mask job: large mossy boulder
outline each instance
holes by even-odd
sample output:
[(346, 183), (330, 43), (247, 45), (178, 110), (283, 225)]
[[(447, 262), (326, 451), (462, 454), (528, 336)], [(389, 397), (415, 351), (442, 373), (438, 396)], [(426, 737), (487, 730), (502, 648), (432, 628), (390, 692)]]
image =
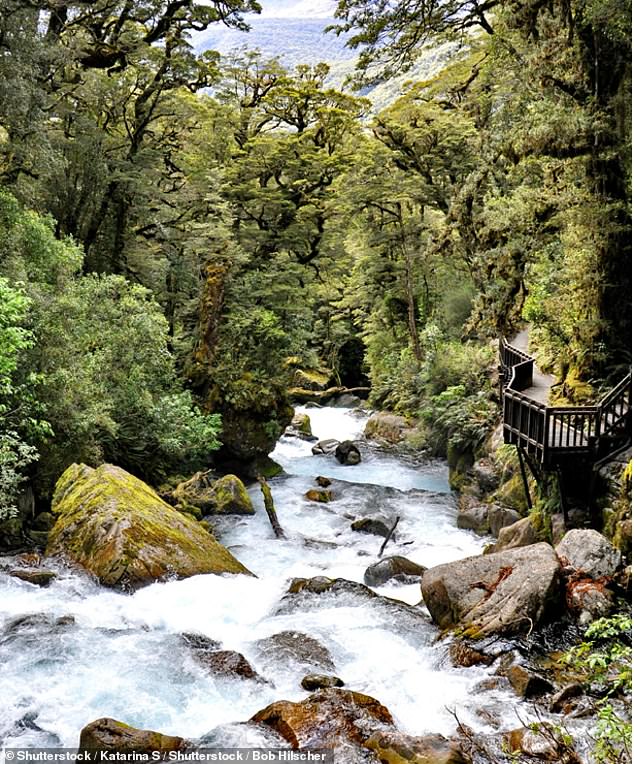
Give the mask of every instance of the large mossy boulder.
[(66, 470), (57, 483), (51, 508), (57, 519), (50, 534), (46, 552), (48, 556), (63, 556), (80, 565), (95, 575), (103, 585), (135, 588), (172, 575), (181, 578), (204, 573), (250, 573), (235, 557), (192, 518), (180, 513), (166, 503), (145, 483), (118, 467), (106, 464), (95, 469), (82, 465), (74, 464)]
[(533, 545), (482, 556), (475, 556), (431, 568), (423, 574), (421, 585), (424, 600), (434, 621), (443, 629), (455, 629), (470, 637), (482, 637), (494, 634), (510, 635), (529, 632), (549, 615), (561, 602), (560, 563), (552, 547), (544, 542)]
[(79, 749), (83, 751), (89, 750), (106, 751), (124, 754), (151, 754), (158, 752), (165, 754), (169, 752), (184, 750), (187, 746), (187, 741), (180, 737), (166, 735), (155, 731), (138, 729), (111, 718), (101, 718), (90, 723), (81, 730), (79, 744)]

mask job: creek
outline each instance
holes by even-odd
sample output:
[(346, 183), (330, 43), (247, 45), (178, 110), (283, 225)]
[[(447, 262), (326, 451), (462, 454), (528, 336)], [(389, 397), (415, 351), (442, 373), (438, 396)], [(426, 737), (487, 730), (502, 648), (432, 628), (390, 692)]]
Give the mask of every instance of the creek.
[[(257, 485), (251, 491), (257, 511), (254, 517), (228, 517), (216, 522), (219, 538), (257, 577), (207, 575), (153, 584), (130, 595), (103, 588), (85, 575), (58, 565), (58, 578), (44, 589), (0, 573), (0, 745), (76, 747), (81, 727), (100, 717), (113, 717), (134, 726), (197, 739), (205, 734), (208, 744), (254, 746), (267, 744), (258, 729), (239, 724), (276, 699), (300, 700), (308, 694), (299, 686), (306, 667), (275, 654), (262, 655), (256, 641), (289, 629), (310, 635), (326, 646), (346, 687), (373, 696), (389, 708), (401, 730), (414, 735), (435, 732), (451, 735), (457, 725), (451, 711), (478, 733), (517, 726), (517, 698), (505, 690), (491, 690), (475, 704), (476, 686), (493, 672), (491, 668), (454, 669), (448, 660), (446, 647), (421, 604), (420, 586), (389, 584), (374, 590), (413, 606), (396, 608), (352, 592), (322, 595), (309, 600), (282, 600), (292, 577), (329, 576), (362, 583), (365, 569), (376, 560), (383, 538), (350, 530), (351, 518), (380, 514), (389, 520), (401, 516), (395, 537), (384, 554), (400, 554), (426, 567), (480, 553), (485, 540), (455, 527), (456, 503), (449, 490), (445, 463), (416, 465), (403, 458), (361, 445), (363, 460), (359, 466), (340, 466), (332, 456), (311, 456), (311, 443), (283, 436), (272, 456), (283, 466), (287, 474), (270, 482), (285, 539), (274, 539)], [(268, 683), (209, 676), (183, 647), (181, 632), (196, 632), (220, 641), (224, 649), (241, 651)], [(310, 408), (313, 431), (319, 438), (359, 439), (368, 416), (343, 408)], [(303, 498), (318, 474), (332, 478), (335, 501), (322, 505)], [(11, 621), (26, 614), (45, 614), (49, 621), (11, 630)], [(51, 620), (72, 616), (71, 623), (51, 625)]]

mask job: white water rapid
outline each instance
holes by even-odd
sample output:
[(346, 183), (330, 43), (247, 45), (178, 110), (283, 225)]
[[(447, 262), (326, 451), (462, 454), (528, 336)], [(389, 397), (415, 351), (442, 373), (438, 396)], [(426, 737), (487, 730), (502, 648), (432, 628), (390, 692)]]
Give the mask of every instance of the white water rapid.
[[(255, 642), (278, 632), (291, 630), (311, 635), (329, 650), (337, 673), (349, 688), (374, 696), (390, 710), (401, 730), (415, 735), (433, 732), (452, 734), (456, 725), (450, 709), (476, 731), (495, 731), (497, 717), (517, 727), (516, 700), (500, 689), (486, 693), (486, 719), (474, 707), (475, 686), (493, 671), (486, 668), (459, 669), (451, 667), (446, 650), (422, 606), (408, 612), (352, 593), (316, 595), (310, 604), (282, 600), (291, 577), (330, 576), (362, 582), (365, 568), (376, 560), (383, 538), (350, 531), (351, 518), (380, 514), (389, 521), (401, 515), (395, 541), (390, 541), (385, 554), (400, 554), (427, 567), (481, 552), (483, 540), (455, 526), (456, 509), (444, 465), (414, 466), (397, 457), (363, 449), (363, 463), (357, 466), (340, 466), (333, 457), (311, 455), (311, 443), (284, 437), (271, 456), (283, 465), (289, 476), (270, 481), (279, 517), (288, 539), (274, 539), (256, 486), (251, 492), (258, 511), (254, 517), (230, 517), (216, 523), (221, 540), (258, 578), (207, 575), (152, 585), (129, 595), (99, 587), (86, 576), (58, 567), (59, 577), (44, 589), (0, 573), (0, 744), (8, 746), (76, 746), (81, 728), (98, 717), (113, 717), (135, 726), (196, 739), (214, 730), (208, 741), (216, 745), (260, 746), (263, 738), (242, 723), (275, 699), (300, 700), (308, 695), (299, 685), (306, 667), (260, 652)], [(178, 635), (184, 632), (198, 632), (221, 642), (224, 649), (241, 651), (268, 683), (210, 676), (196, 663)], [(359, 438), (366, 418), (345, 408), (306, 409), (318, 438)], [(317, 474), (334, 478), (335, 501), (326, 505), (310, 502), (303, 498)], [(375, 590), (413, 605), (420, 601), (420, 587), (394, 584)], [(48, 623), (10, 630), (12, 620), (27, 614), (49, 615)], [(51, 620), (72, 616), (75, 622), (51, 626)]]

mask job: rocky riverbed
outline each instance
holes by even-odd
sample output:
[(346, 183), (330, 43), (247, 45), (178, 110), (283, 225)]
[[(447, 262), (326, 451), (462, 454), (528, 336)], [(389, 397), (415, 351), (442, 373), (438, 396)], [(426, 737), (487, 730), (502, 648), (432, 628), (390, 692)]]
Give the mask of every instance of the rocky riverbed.
[[(486, 754), (467, 746), (469, 735), (488, 741), (501, 756), (501, 735), (535, 719), (558, 721), (545, 704), (537, 711), (532, 702), (561, 690), (535, 671), (535, 662), (580, 636), (575, 626), (536, 627), (552, 618), (559, 594), (559, 563), (553, 549), (542, 543), (538, 551), (543, 587), (532, 577), (530, 552), (514, 550), (498, 566), (495, 555), (479, 556), (490, 539), (456, 526), (457, 508), (443, 463), (415, 464), (370, 448), (361, 438), (367, 415), (344, 408), (309, 409), (314, 436), (358, 443), (362, 463), (343, 465), (333, 455), (313, 455), (311, 440), (284, 436), (273, 455), (287, 473), (270, 483), (285, 538), (275, 538), (263, 507), (259, 487), (249, 489), (256, 514), (215, 516), (211, 520), (215, 537), (253, 575), (198, 575), (157, 582), (127, 594), (101, 585), (91, 576), (58, 560), (44, 562), (53, 575), (47, 582), (16, 576), (25, 559), (4, 559), (0, 580), (0, 740), (4, 746), (77, 746), (81, 729), (104, 716), (187, 740), (190, 745), (239, 746), (337, 745), (339, 761), (466, 761)], [(371, 574), (387, 534), (376, 533), (380, 523), (390, 529), (400, 520), (383, 553), (425, 568), (423, 589), (429, 610), (421, 600), (420, 572), (400, 562), (380, 566), (378, 579)], [(469, 635), (481, 641), (465, 645), (438, 628), (475, 626)], [(476, 556), (457, 576), (473, 602), (451, 582), (452, 562)], [(582, 715), (569, 721), (584, 756), (587, 725)], [(507, 606), (511, 597), (524, 598), (525, 622)], [(504, 639), (492, 614), (501, 613), (514, 627)], [(317, 487), (330, 493), (327, 501), (312, 501), (306, 494)], [(463, 754), (453, 745), (427, 735), (462, 738)]]

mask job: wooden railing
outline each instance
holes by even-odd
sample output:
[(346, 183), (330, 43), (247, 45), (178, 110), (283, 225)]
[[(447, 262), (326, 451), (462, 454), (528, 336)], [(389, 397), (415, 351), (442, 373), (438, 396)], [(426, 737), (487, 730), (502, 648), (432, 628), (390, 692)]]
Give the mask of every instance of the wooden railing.
[(600, 444), (616, 440), (625, 441), (630, 438), (631, 414), (631, 374), (624, 379), (595, 406), (571, 407), (551, 407), (531, 398), (528, 393), (533, 381), (534, 359), (501, 339), (500, 344), (500, 376), (503, 400), (503, 417), (504, 441), (524, 448), (527, 453), (535, 456), (540, 463), (547, 466), (555, 465), (560, 457), (591, 455), (598, 459), (600, 453)]

